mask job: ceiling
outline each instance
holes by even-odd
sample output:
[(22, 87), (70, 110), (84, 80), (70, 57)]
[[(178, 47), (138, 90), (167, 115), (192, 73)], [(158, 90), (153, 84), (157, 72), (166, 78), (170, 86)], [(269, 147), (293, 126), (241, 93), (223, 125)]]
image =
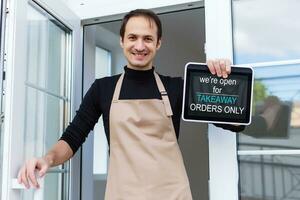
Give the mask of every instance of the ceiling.
[(179, 5), (191, 7), (195, 6), (204, 5), (203, 0), (198, 1), (192, 0), (166, 0), (162, 1), (134, 0), (127, 1), (121, 0), (111, 0), (107, 1), (101, 0), (62, 0), (70, 9), (78, 16), (83, 20), (106, 16), (109, 16), (128, 12), (131, 10), (138, 8), (152, 9), (159, 8), (170, 7)]

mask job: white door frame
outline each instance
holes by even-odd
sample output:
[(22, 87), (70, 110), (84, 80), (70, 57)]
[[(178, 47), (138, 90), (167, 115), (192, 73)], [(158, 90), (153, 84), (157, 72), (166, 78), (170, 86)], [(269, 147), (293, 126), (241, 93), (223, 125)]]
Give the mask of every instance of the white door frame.
[[(23, 145), (23, 132), (22, 125), (13, 120), (19, 113), (20, 109), (23, 105), (24, 93), (19, 93), (24, 85), (24, 81), (20, 76), (25, 72), (26, 54), (27, 28), (26, 30), (27, 8), (28, 2), (40, 5), (46, 11), (56, 18), (72, 31), (72, 63), (71, 92), (72, 96), (71, 101), (71, 119), (73, 116), (81, 101), (81, 83), (82, 77), (81, 70), (82, 57), (81, 59), (82, 43), (82, 29), (80, 23), (80, 19), (66, 6), (59, 0), (54, 1), (52, 0), (9, 0), (6, 6), (8, 11), (7, 18), (6, 36), (5, 43), (6, 62), (4, 67), (6, 70), (5, 103), (5, 112), (3, 140), (3, 160), (5, 160), (2, 173), (2, 189), (1, 200), (19, 200), (21, 191), (17, 189), (19, 186), (14, 184), (13, 180), (17, 177), (18, 170), (24, 161), (21, 153)], [(70, 185), (71, 190), (70, 199), (75, 200), (79, 200), (80, 184), (80, 180), (78, 174), (80, 174), (80, 170), (74, 166), (80, 166), (80, 160), (77, 155), (71, 163), (71, 174), (72, 179)]]
[[(236, 134), (211, 125), (209, 125), (208, 135), (209, 133), (209, 167), (210, 171), (209, 190), (210, 200), (238, 200), (238, 166), (237, 157)], [(227, 58), (233, 60), (232, 24), (231, 0), (209, 0), (205, 2), (206, 38), (206, 52), (207, 58)]]
[[(1, 50), (0, 55), (0, 90), (2, 90), (3, 84), (3, 76), (4, 54), (4, 45), (6, 21), (5, 22), (6, 16), (6, 0), (2, 0), (0, 4), (1, 13), (0, 11), (1, 17), (0, 15), (1, 20), (0, 25), (1, 30), (0, 37), (1, 35), (0, 42), (1, 46), (0, 47)], [(0, 107), (1, 115), (3, 114), (2, 101), (3, 101), (2, 96), (2, 92), (1, 94), (0, 103)], [(2, 119), (0, 119), (1, 122), (0, 123), (2, 123)]]

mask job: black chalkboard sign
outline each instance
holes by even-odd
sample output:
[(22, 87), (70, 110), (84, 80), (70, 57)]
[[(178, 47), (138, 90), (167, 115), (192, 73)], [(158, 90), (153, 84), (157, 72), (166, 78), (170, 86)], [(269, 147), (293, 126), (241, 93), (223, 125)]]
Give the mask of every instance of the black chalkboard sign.
[(185, 72), (183, 98), (183, 112), (182, 117), (184, 121), (207, 122), (229, 124), (239, 124), (248, 125), (251, 121), (251, 107), (252, 99), (253, 77), (253, 71), (251, 67), (231, 66), (231, 73), (228, 78), (225, 79), (211, 74), (206, 64), (202, 63), (193, 63), (191, 62), (186, 64), (185, 68)]

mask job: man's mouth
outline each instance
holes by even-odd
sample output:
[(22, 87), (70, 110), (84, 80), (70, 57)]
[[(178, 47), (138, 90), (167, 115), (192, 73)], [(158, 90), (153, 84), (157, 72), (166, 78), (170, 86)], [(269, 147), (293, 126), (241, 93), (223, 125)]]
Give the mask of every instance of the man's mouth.
[(144, 56), (148, 55), (148, 53), (142, 52), (132, 52), (133, 55), (138, 56)]
[(132, 52), (132, 54), (134, 57), (134, 59), (142, 61), (143, 60), (147, 57), (148, 53), (146, 52)]

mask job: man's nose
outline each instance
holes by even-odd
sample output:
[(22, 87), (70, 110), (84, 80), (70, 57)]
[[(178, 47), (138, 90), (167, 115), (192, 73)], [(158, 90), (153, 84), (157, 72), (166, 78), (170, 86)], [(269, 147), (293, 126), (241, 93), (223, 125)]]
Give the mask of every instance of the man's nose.
[(142, 39), (138, 39), (135, 44), (135, 46), (134, 46), (136, 50), (141, 51), (143, 51), (145, 49), (145, 45), (143, 40)]

